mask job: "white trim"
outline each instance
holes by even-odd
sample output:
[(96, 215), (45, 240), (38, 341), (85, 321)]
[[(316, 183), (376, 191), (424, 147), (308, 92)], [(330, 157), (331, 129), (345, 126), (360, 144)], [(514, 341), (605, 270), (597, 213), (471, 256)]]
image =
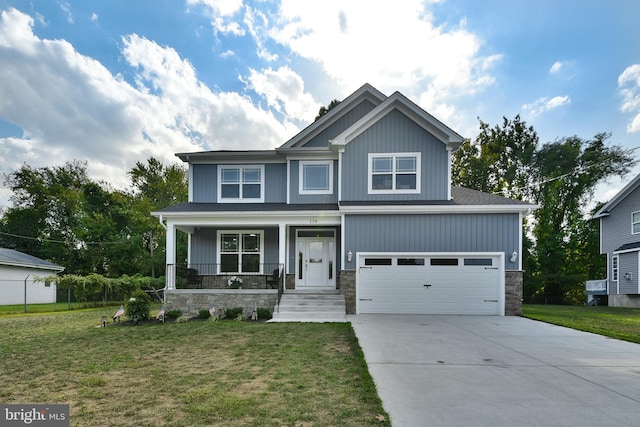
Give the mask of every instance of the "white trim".
[(338, 153), (338, 201), (339, 203), (342, 199), (342, 174), (343, 156), (344, 152), (345, 151), (341, 150)]
[[(217, 166), (217, 203), (264, 203), (265, 185), (265, 168), (264, 164), (223, 164)], [(256, 169), (260, 170), (260, 198), (242, 198), (242, 188), (243, 184), (242, 177), (244, 169)], [(240, 198), (222, 198), (222, 169), (239, 169), (240, 179), (238, 183), (240, 194)]]
[(639, 224), (640, 226), (640, 221), (636, 222), (634, 222), (634, 215), (636, 214), (640, 214), (640, 211), (636, 211), (631, 213), (631, 234), (633, 235), (640, 234), (640, 231), (636, 232), (634, 230), (634, 226), (635, 224)]
[[(333, 160), (324, 160), (320, 161), (316, 160), (313, 161), (306, 160), (298, 162), (298, 194), (303, 195), (333, 194), (333, 183), (334, 179), (333, 172)], [(304, 166), (328, 166), (327, 175), (327, 179), (328, 189), (324, 190), (304, 190)]]
[[(260, 236), (259, 267), (258, 274), (263, 274), (264, 254), (265, 247), (264, 230), (225, 230), (217, 230), (216, 237), (216, 254), (217, 274), (237, 274), (250, 273), (240, 271), (242, 263), (242, 254), (255, 254), (255, 252), (247, 252), (242, 250), (242, 236), (246, 234), (256, 234)], [(238, 244), (240, 250), (237, 252), (224, 252), (227, 253), (238, 254), (238, 271), (232, 272), (221, 272), (221, 258), (222, 252), (220, 247), (222, 234), (238, 234), (240, 240)], [(257, 272), (249, 272), (253, 274)]]
[(453, 199), (452, 192), (452, 176), (451, 178), (452, 170), (452, 163), (451, 165), (452, 157), (452, 151), (448, 146), (447, 149), (447, 180), (448, 184), (447, 189), (448, 193), (447, 197), (448, 201)]
[(404, 214), (416, 214), (420, 213), (429, 214), (444, 214), (467, 213), (521, 213), (526, 215), (533, 208), (537, 208), (537, 206), (525, 205), (356, 205), (352, 206), (340, 206), (340, 212), (350, 214), (387, 214), (391, 213)]
[[(619, 293), (618, 285), (619, 283), (620, 264), (619, 257), (618, 255), (612, 255), (611, 262), (611, 282), (616, 284), (617, 293)], [(615, 263), (614, 262), (615, 259)]]
[[(421, 152), (395, 152), (393, 153), (368, 153), (368, 169), (367, 173), (368, 187), (368, 194), (419, 194), (421, 191), (421, 171), (422, 167), (421, 160)], [(396, 175), (401, 173), (396, 171), (396, 159), (399, 157), (415, 157), (416, 163), (416, 169), (415, 173), (416, 177), (416, 189), (396, 189)], [(392, 157), (392, 171), (389, 173), (392, 175), (393, 183), (391, 189), (373, 189), (373, 159), (380, 157)]]
[(287, 159), (286, 166), (286, 175), (287, 173), (286, 182), (286, 193), (287, 191), (286, 198), (286, 203), (290, 205), (290, 201), (291, 183), (290, 185), (291, 177), (291, 163), (289, 159)]
[(194, 180), (193, 173), (193, 164), (189, 163), (188, 174), (188, 201), (193, 203), (194, 199), (194, 193), (193, 184)]

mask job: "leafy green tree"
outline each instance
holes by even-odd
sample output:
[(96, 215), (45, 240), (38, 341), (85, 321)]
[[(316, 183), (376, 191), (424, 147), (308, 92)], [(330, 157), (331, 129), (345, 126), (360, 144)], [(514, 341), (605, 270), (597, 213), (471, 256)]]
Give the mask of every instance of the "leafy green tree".
[(339, 105), (341, 101), (335, 99), (330, 102), (328, 106), (324, 106), (320, 107), (318, 114), (315, 118), (314, 121), (318, 120), (327, 113), (338, 105)]

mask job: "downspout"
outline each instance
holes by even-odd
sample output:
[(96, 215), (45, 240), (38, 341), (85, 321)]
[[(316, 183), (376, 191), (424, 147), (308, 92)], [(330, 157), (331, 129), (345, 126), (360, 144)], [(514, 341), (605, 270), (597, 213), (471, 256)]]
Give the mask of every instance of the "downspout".
[(163, 216), (164, 215), (160, 214), (159, 219), (160, 224), (166, 231), (168, 228), (164, 222), (163, 221)]

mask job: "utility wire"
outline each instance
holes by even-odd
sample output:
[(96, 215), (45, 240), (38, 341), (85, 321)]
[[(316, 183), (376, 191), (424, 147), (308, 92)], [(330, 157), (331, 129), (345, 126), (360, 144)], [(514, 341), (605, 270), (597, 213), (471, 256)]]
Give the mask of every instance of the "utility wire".
[[(60, 240), (49, 239), (13, 234), (12, 233), (0, 232), (1, 235), (30, 240), (34, 240), (39, 242), (54, 243), (67, 244), (68, 242)], [(122, 241), (112, 241), (110, 242), (78, 242), (85, 245), (112, 245), (122, 243)]]

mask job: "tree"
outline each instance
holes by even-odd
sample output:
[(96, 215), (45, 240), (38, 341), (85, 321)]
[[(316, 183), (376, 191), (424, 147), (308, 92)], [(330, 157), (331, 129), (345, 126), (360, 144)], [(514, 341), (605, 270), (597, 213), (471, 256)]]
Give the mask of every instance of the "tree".
[[(601, 182), (613, 176), (625, 176), (637, 162), (619, 146), (607, 147), (605, 143), (611, 135), (600, 133), (590, 140), (584, 140), (576, 136), (565, 138), (545, 145), (536, 153), (534, 161), (534, 176), (539, 185), (536, 191), (536, 200), (541, 206), (534, 214), (536, 224), (533, 231), (536, 241), (536, 248), (540, 269), (537, 275), (541, 292), (547, 297), (561, 297), (571, 290), (582, 286), (588, 271), (584, 265), (598, 265), (598, 259), (592, 256), (595, 250), (583, 247), (589, 240), (585, 242), (583, 233), (594, 231), (584, 223), (589, 221), (583, 208), (592, 198), (596, 186)], [(591, 235), (591, 244), (596, 243)]]
[(339, 105), (341, 101), (335, 99), (331, 101), (327, 107), (324, 106), (320, 107), (318, 114), (315, 118), (314, 121), (318, 120), (327, 113), (338, 105)]
[(521, 200), (526, 199), (531, 199), (533, 159), (539, 138), (532, 126), (527, 127), (518, 114), (512, 121), (503, 116), (502, 127), (497, 125), (492, 128), (486, 123), (480, 120), (480, 132), (474, 143), (467, 139), (454, 155), (452, 167), (452, 177), (454, 184), (490, 193), (497, 193), (504, 196)]

